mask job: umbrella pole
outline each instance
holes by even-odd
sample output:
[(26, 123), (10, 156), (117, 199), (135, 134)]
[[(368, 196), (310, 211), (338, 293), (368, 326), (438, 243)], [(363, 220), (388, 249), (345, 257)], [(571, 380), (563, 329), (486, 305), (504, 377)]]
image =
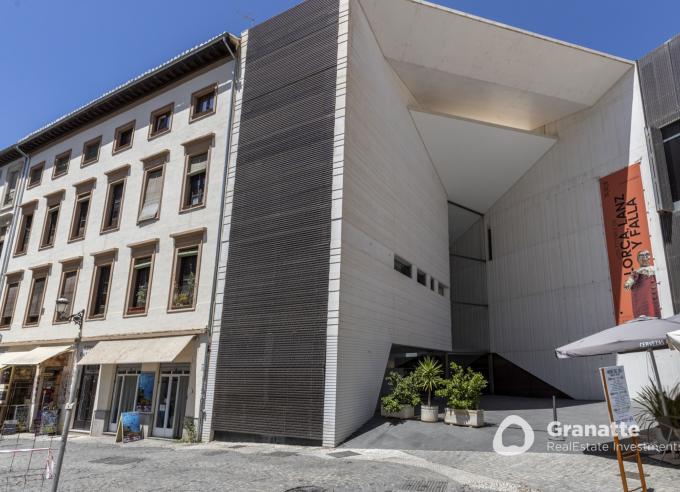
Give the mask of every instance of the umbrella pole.
[(654, 354), (652, 349), (648, 348), (648, 352), (650, 356), (653, 370), (656, 381), (657, 386), (660, 392), (661, 402), (663, 411), (665, 416), (669, 416), (665, 394), (662, 387), (659, 373)]

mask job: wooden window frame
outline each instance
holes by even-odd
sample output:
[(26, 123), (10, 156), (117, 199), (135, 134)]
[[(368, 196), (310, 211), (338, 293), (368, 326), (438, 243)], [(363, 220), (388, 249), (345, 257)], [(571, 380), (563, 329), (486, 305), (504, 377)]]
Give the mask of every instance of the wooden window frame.
[[(102, 136), (100, 135), (85, 142), (84, 142), (82, 151), (81, 162), (81, 168), (95, 163), (99, 161), (100, 156), (101, 152), (102, 140)], [(97, 154), (95, 158), (88, 160), (85, 159), (86, 151), (87, 147), (97, 142)]]
[[(5, 274), (5, 279), (2, 297), (2, 302), (0, 306), (0, 330), (10, 330), (13, 323), (21, 287), (21, 283), (23, 279), (23, 270), (18, 270), (20, 271), (9, 272)], [(7, 324), (2, 324), (2, 314), (4, 313), (7, 301), (7, 297), (10, 285), (17, 283), (17, 294), (12, 310), (10, 322)]]
[(65, 278), (67, 273), (75, 272), (76, 274), (75, 285), (73, 293), (73, 298), (69, 307), (69, 312), (65, 314), (66, 319), (59, 319), (56, 309), (54, 311), (52, 323), (53, 325), (70, 323), (70, 319), (67, 319), (72, 313), (78, 286), (79, 277), (82, 265), (83, 256), (77, 257), (59, 261), (62, 265), (62, 266), (57, 293), (57, 298), (63, 297), (63, 291), (65, 284)]
[[(96, 184), (96, 178), (92, 178), (73, 184), (75, 189), (75, 197), (73, 210), (69, 228), (68, 240), (67, 243), (71, 243), (83, 240), (85, 239), (87, 232), (87, 226), (91, 216), (93, 192)], [(81, 236), (75, 236), (74, 233), (76, 223), (76, 219), (79, 214), (80, 207), (85, 198), (87, 198), (88, 204), (88, 208), (84, 231)]]
[[(179, 213), (184, 213), (189, 212), (206, 207), (208, 191), (210, 165), (212, 154), (212, 148), (214, 147), (215, 133), (209, 134), (181, 144), (184, 148), (185, 157), (179, 208)], [(188, 189), (189, 180), (190, 176), (188, 175), (189, 167), (189, 162), (192, 157), (203, 153), (207, 153), (207, 158), (205, 174), (205, 180), (203, 200), (201, 204), (192, 206), (185, 206), (186, 196)]]
[[(139, 317), (147, 316), (149, 309), (152, 287), (155, 263), (155, 259), (159, 240), (156, 238), (145, 241), (127, 245), (130, 250), (130, 263), (129, 270), (123, 315), (124, 318)], [(151, 265), (150, 264), (148, 287), (147, 285), (146, 303), (143, 311), (131, 311), (131, 307), (133, 284), (136, 276), (135, 265), (136, 259), (150, 257)]]
[[(132, 148), (134, 142), (135, 128), (136, 124), (136, 120), (132, 120), (125, 124), (120, 126), (115, 129), (113, 142), (112, 147), (112, 155), (118, 154)], [(127, 131), (131, 129), (131, 136), (129, 144), (119, 145), (119, 139), (122, 133)]]
[[(144, 170), (138, 208), (137, 221), (137, 225), (159, 220), (161, 215), (165, 179), (166, 177), (166, 165), (169, 160), (169, 151), (165, 150), (146, 158), (142, 159)], [(158, 209), (155, 216), (150, 218), (140, 219), (143, 208), (148, 186), (149, 174), (159, 169), (162, 171), (161, 184), (161, 188)]]
[[(13, 206), (16, 200), (17, 194), (20, 184), (19, 182), (21, 178), (22, 169), (21, 165), (15, 165), (15, 166), (8, 168), (5, 174), (4, 186), (4, 190), (2, 198), (2, 205), (0, 208), (9, 208)], [(12, 191), (9, 187), (9, 179), (10, 175), (15, 172), (17, 173), (15, 184)], [(6, 203), (7, 198), (10, 192), (11, 191), (15, 192), (10, 202)]]
[[(21, 218), (19, 222), (19, 230), (16, 236), (16, 242), (14, 246), (13, 253), (14, 257), (22, 256), (26, 254), (28, 250), (30, 242), (30, 238), (33, 232), (35, 224), (35, 217), (37, 209), (38, 201), (37, 199), (21, 205)], [(31, 227), (28, 233), (28, 237), (25, 237), (24, 231), (25, 229), (25, 222), (28, 215), (31, 215)], [(25, 243), (25, 247), (23, 250), (19, 250), (19, 246), (21, 243)]]
[[(72, 150), (70, 149), (66, 151), (56, 155), (53, 163), (52, 178), (53, 180), (66, 175), (68, 172), (70, 165)], [(66, 158), (67, 162), (65, 171), (61, 173), (57, 174), (57, 161), (62, 158)]]
[[(27, 184), (26, 189), (31, 189), (39, 186), (42, 182), (45, 166), (45, 161), (43, 161), (29, 168)], [(35, 182), (31, 182), (33, 174), (36, 170), (40, 170), (40, 175), (38, 180)]]
[[(150, 117), (147, 139), (149, 141), (171, 132), (174, 116), (174, 102), (166, 105), (151, 112)], [(168, 128), (160, 131), (154, 132), (153, 129), (156, 118), (161, 115), (169, 112), (169, 119)]]
[[(118, 248), (112, 249), (91, 254), (94, 259), (93, 264), (93, 268), (87, 307), (86, 316), (86, 321), (96, 321), (105, 320), (107, 315), (111, 300), (110, 295), (113, 282), (114, 269), (117, 256)], [(94, 305), (98, 283), (100, 278), (100, 269), (105, 266), (110, 266), (109, 282), (106, 297), (106, 304), (102, 315), (93, 316), (92, 311)]]
[[(110, 171), (106, 173), (108, 182), (100, 228), (100, 234), (104, 234), (119, 231), (122, 218), (127, 181), (127, 177), (129, 176), (130, 165), (126, 164)], [(122, 182), (123, 188), (121, 199), (119, 218), (115, 227), (110, 226), (106, 226), (106, 221), (112, 202), (113, 197), (112, 192), (113, 187)]]
[[(218, 88), (218, 83), (214, 83), (192, 93), (191, 98), (191, 105), (189, 115), (189, 124), (194, 122), (210, 116), (216, 114), (217, 110)], [(196, 110), (198, 99), (211, 93), (214, 93), (213, 107), (211, 111), (200, 113), (196, 113)]]
[[(29, 268), (32, 272), (32, 277), (27, 300), (23, 322), (23, 327), (34, 327), (39, 325), (43, 315), (45, 295), (47, 290), (47, 286), (50, 274), (51, 263)], [(38, 319), (34, 322), (29, 322), (28, 319), (34, 291), (36, 280), (43, 279), (44, 277), (44, 284), (43, 289), (39, 303)]]
[[(62, 189), (60, 191), (45, 197), (47, 202), (39, 245), (38, 252), (53, 247), (56, 240), (58, 229), (59, 220), (61, 212), (61, 204), (64, 192)], [(50, 243), (46, 243), (47, 238), (48, 226), (52, 224), (50, 220), (51, 212), (56, 208), (57, 210), (56, 219), (56, 223), (54, 227), (54, 235)]]
[[(168, 313), (188, 312), (195, 311), (196, 307), (200, 282), (200, 275), (202, 259), (202, 251), (207, 229), (205, 227), (169, 235), (174, 241), (172, 266), (167, 308)], [(194, 283), (194, 292), (192, 302), (192, 306), (188, 307), (174, 308), (173, 305), (174, 288), (177, 277), (179, 265), (179, 258), (178, 254), (181, 249), (189, 248), (195, 246), (198, 248), (196, 264), (196, 273)]]

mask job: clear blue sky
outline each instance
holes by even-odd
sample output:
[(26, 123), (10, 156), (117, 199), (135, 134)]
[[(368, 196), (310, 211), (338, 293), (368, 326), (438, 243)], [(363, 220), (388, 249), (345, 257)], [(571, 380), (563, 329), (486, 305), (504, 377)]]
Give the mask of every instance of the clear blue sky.
[[(237, 33), (296, 4), (299, 0), (121, 0), (114, 2), (79, 0), (0, 0), (0, 63), (0, 94), (4, 95), (0, 116), (0, 148), (4, 148), (34, 130), (167, 59), (223, 31)], [(565, 0), (558, 2), (547, 0), (437, 0), (442, 4), (480, 16), (560, 39), (631, 59), (637, 59), (680, 31), (680, 2), (669, 0), (648, 0), (644, 2), (628, 0)]]

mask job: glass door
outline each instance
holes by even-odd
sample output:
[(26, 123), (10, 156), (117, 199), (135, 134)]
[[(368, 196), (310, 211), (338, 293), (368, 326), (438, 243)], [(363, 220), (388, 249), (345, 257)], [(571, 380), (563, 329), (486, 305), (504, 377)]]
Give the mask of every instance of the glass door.
[(73, 424), (73, 429), (84, 430), (90, 430), (98, 379), (99, 369), (99, 365), (85, 365), (82, 370), (76, 409)]
[(108, 430), (111, 432), (116, 432), (120, 414), (125, 412), (135, 411), (136, 394), (137, 388), (139, 370), (119, 370), (116, 376)]
[(159, 385), (156, 414), (154, 420), (153, 435), (157, 437), (174, 438), (180, 438), (182, 433), (182, 426), (184, 418), (184, 409), (186, 405), (186, 401), (188, 382), (188, 375), (182, 374), (161, 374)]

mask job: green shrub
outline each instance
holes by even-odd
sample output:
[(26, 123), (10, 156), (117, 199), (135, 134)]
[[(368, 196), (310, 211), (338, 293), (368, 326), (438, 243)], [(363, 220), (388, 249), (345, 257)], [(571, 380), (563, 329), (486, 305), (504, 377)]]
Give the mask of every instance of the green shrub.
[(479, 404), (483, 389), (487, 386), (487, 382), (482, 374), (474, 371), (469, 367), (465, 370), (454, 362), (450, 364), (451, 370), (451, 377), (443, 381), (443, 388), (436, 390), (436, 395), (447, 399), (447, 407), (455, 409), (474, 410), (479, 409)]
[(417, 406), (421, 400), (420, 396), (414, 375), (410, 374), (406, 376), (402, 376), (396, 372), (391, 371), (385, 379), (388, 385), (391, 389), (390, 393), (381, 398), (381, 405), (387, 412), (394, 413), (401, 411), (403, 405), (408, 405)]
[[(664, 417), (662, 402), (662, 394), (653, 382), (650, 381), (650, 385), (643, 387), (637, 396), (633, 400), (642, 407), (642, 410), (635, 415), (641, 428), (646, 429), (652, 428), (657, 421)], [(675, 386), (664, 392), (668, 411), (670, 424), (676, 427), (680, 428), (680, 384), (676, 384)]]
[(428, 406), (431, 406), (431, 393), (441, 385), (442, 381), (441, 377), (443, 370), (440, 362), (429, 356), (428, 356), (418, 362), (420, 363), (414, 372), (414, 374), (417, 384), (420, 389), (427, 391), (428, 397)]

